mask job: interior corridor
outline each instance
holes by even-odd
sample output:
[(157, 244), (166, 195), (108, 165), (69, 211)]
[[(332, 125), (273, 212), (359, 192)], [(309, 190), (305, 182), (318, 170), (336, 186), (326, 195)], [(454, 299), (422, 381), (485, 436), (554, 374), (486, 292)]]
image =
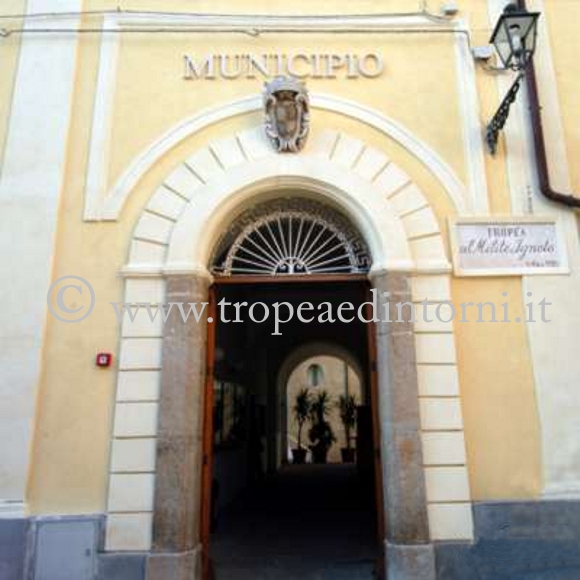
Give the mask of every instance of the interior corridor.
[(216, 522), (211, 544), (211, 554), (216, 580), (368, 580), (374, 578), (374, 570), (378, 554), (376, 530), (374, 487), (358, 478), (356, 465), (340, 464), (314, 465), (283, 465), (278, 472), (268, 476), (248, 490), (220, 514)]

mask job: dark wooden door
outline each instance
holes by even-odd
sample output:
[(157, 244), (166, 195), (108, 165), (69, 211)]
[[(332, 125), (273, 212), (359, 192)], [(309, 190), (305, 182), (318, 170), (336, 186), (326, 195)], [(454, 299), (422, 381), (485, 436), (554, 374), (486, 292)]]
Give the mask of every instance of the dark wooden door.
[(217, 323), (216, 314), (216, 288), (214, 284), (209, 291), (209, 300), (208, 317), (213, 318), (213, 323), (208, 323), (207, 332), (206, 359), (206, 375), (204, 396), (203, 429), (202, 474), (200, 517), (200, 536), (202, 548), (202, 572), (204, 580), (212, 580), (212, 570), (209, 552), (209, 546), (211, 530), (212, 508), (213, 455), (214, 430), (213, 419), (214, 395), (214, 374), (215, 340)]
[[(377, 531), (379, 546), (379, 560), (377, 564), (377, 578), (384, 578), (385, 562), (385, 552), (384, 547), (385, 531), (383, 482), (381, 440), (381, 430), (379, 404), (379, 395), (377, 361), (377, 324), (370, 321), (367, 326), (368, 355), (370, 390), (370, 397), (372, 421), (372, 445), (374, 465), (374, 480), (377, 521)], [(369, 321), (372, 317), (370, 305), (367, 305), (366, 317)], [(372, 302), (372, 295), (369, 288), (367, 292), (367, 300)]]

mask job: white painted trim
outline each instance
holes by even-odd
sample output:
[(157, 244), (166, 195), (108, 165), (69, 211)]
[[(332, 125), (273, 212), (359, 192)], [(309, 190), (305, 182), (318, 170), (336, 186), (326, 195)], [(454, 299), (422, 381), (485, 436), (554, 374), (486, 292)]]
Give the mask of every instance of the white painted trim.
[[(434, 540), (450, 540), (473, 541), (474, 529), (471, 505), (471, 490), (469, 484), (468, 459), (465, 447), (465, 436), (461, 394), (461, 390), (446, 392), (444, 396), (427, 392), (421, 388), (420, 381), (418, 396), (420, 411), (421, 435), (446, 434), (451, 431), (460, 437), (463, 458), (458, 464), (424, 465), (430, 538)], [(452, 324), (448, 332), (419, 330), (415, 324), (414, 333), (418, 374), (422, 376), (426, 384), (430, 385), (433, 378), (421, 373), (421, 369), (446, 361), (446, 380), (449, 385), (460, 385), (457, 363), (455, 332)], [(428, 300), (434, 304), (442, 299), (441, 288), (445, 288), (444, 297), (450, 300), (451, 274), (436, 277), (420, 275), (411, 279), (414, 287), (420, 286), (420, 300)], [(445, 512), (455, 512), (455, 519), (442, 517)], [(412, 290), (413, 302), (417, 303), (417, 290)], [(442, 487), (445, 491), (443, 497), (437, 497), (437, 493)], [(421, 360), (425, 355), (429, 355), (429, 360)], [(459, 487), (457, 478), (460, 474)]]
[[(460, 105), (465, 156), (465, 163), (467, 164), (468, 186), (470, 201), (470, 206), (473, 213), (485, 214), (489, 213), (489, 200), (486, 174), (483, 129), (479, 108), (479, 100), (477, 90), (475, 67), (468, 40), (464, 34), (457, 32), (456, 37), (455, 49), (456, 55), (456, 71)], [(460, 29), (469, 29), (466, 25)]]
[[(487, 187), (482, 144), (483, 129), (480, 123), (474, 69), (466, 34), (468, 30), (462, 22), (437, 22), (420, 15), (401, 17), (379, 15), (326, 17), (322, 19), (308, 16), (174, 15), (121, 14), (108, 16), (103, 22), (103, 26), (120, 30), (134, 27), (163, 26), (169, 29), (186, 25), (206, 30), (218, 27), (226, 27), (247, 32), (255, 29), (274, 30), (291, 26), (309, 29), (336, 31), (369, 29), (384, 30), (418, 27), (455, 31), (456, 62), (465, 159), (468, 176), (468, 197), (464, 186), (447, 163), (432, 150), (399, 124), (379, 112), (350, 101), (331, 96), (313, 95), (312, 102), (314, 107), (342, 113), (372, 126), (394, 139), (423, 162), (445, 187), (459, 214), (482, 213), (488, 210)], [(107, 188), (107, 174), (109, 166), (109, 144), (119, 39), (119, 34), (103, 34), (99, 66), (88, 167), (87, 186), (84, 215), (85, 220), (116, 220), (131, 189), (160, 156), (184, 138), (212, 124), (231, 117), (260, 109), (262, 105), (260, 96), (251, 96), (207, 110), (176, 125), (134, 159), (109, 192)]]
[[(348, 135), (327, 130), (320, 133), (300, 155), (280, 155), (271, 149), (261, 127), (257, 126), (225, 139), (214, 141), (192, 155), (165, 177), (164, 183), (154, 192), (147, 207), (153, 205), (160, 217), (152, 217), (145, 209), (135, 229), (129, 260), (121, 274), (128, 276), (152, 276), (171, 273), (207, 275), (207, 266), (217, 238), (244, 204), (253, 202), (282, 187), (305, 191), (307, 195), (319, 195), (323, 201), (342, 208), (366, 237), (373, 259), (373, 271), (450, 272), (451, 268), (438, 227), (434, 229), (435, 219), (426, 197), (416, 185), (381, 152)], [(352, 164), (350, 160), (334, 154), (336, 141), (366, 152)], [(168, 197), (168, 191), (182, 200), (189, 199), (178, 214), (173, 214), (176, 221), (169, 229), (162, 216), (174, 209)], [(408, 222), (407, 211), (421, 206), (425, 219), (417, 223)], [(373, 158), (380, 171), (365, 178), (365, 155)], [(202, 166), (205, 172), (203, 184), (191, 175)], [(163, 242), (159, 241), (159, 227), (163, 227)], [(428, 245), (418, 238), (430, 237)], [(208, 158), (215, 160), (213, 166), (206, 163)], [(238, 161), (227, 166), (228, 159)]]
[(107, 220), (116, 220), (123, 208), (129, 195), (138, 182), (157, 162), (161, 157), (177, 144), (186, 138), (218, 122), (257, 110), (263, 105), (260, 96), (249, 96), (216, 108), (203, 110), (190, 118), (179, 123), (166, 132), (157, 140), (136, 157), (107, 194), (100, 198), (101, 209), (94, 208), (93, 212), (100, 212), (100, 219)]
[[(542, 497), (546, 499), (580, 499), (580, 470), (575, 459), (578, 454), (579, 446), (567, 442), (568, 434), (576, 428), (579, 407), (575, 389), (569, 378), (578, 375), (580, 368), (575, 357), (575, 343), (569, 340), (559, 351), (560, 356), (564, 355), (568, 360), (565, 370), (560, 370), (556, 357), (552, 356), (554, 342), (564, 336), (573, 336), (579, 323), (574, 298), (580, 290), (580, 245), (577, 215), (567, 207), (549, 201), (540, 193), (534, 170), (533, 199), (534, 209), (548, 215), (557, 216), (561, 223), (563, 232), (567, 239), (572, 275), (568, 285), (548, 289), (539, 278), (523, 277), (523, 295), (553, 292), (553, 301), (568, 306), (565, 317), (559, 318), (557, 327), (547, 336), (534, 325), (527, 324), (542, 431), (542, 447), (544, 486)], [(558, 87), (544, 0), (529, 0), (529, 8), (545, 13), (538, 23), (538, 47), (534, 58), (540, 103), (543, 110), (542, 122), (546, 144), (546, 153), (551, 185), (557, 190), (566, 193), (573, 193)], [(527, 117), (523, 124), (523, 129), (531, 140), (530, 124)], [(535, 160), (532, 149), (528, 158), (529, 167), (534, 168)], [(559, 409), (555, 406), (555, 401), (561, 401)]]
[(418, 13), (414, 14), (321, 15), (213, 14), (157, 14), (141, 13), (125, 14), (121, 13), (111, 15), (116, 21), (115, 26), (122, 29), (139, 28), (184, 28), (188, 27), (209, 32), (215, 29), (223, 29), (234, 30), (254, 36), (258, 33), (275, 32), (281, 30), (310, 30), (330, 32), (359, 31), (380, 31), (396, 29), (421, 28), (429, 28), (443, 30), (455, 30), (457, 25), (452, 21), (445, 19), (436, 21), (431, 17)]
[[(43, 12), (54, 14), (49, 19), (25, 19), (14, 85), (0, 180), (0, 263), (2, 278), (0, 289), (3, 311), (0, 315), (0, 380), (5, 411), (0, 426), (0, 439), (3, 443), (0, 459), (0, 497), (4, 500), (22, 501), (25, 495), (26, 481), (31, 453), (36, 391), (42, 370), (42, 351), (47, 319), (46, 298), (52, 274), (59, 204), (66, 168), (68, 136), (75, 79), (78, 34), (74, 31), (80, 23), (80, 16), (62, 16), (66, 12), (79, 12), (83, 6), (81, 0), (62, 0), (55, 8), (53, 0), (28, 0), (27, 14)], [(25, 32), (45, 27), (48, 21), (53, 26), (64, 26), (72, 31), (57, 37)]]
[(545, 0), (528, 0), (530, 9), (538, 10), (543, 14), (538, 23), (538, 48), (534, 57), (534, 62), (540, 93), (540, 104), (545, 111), (549, 111), (550, 115), (545, 115), (542, 120), (545, 136), (550, 178), (551, 183), (555, 190), (567, 193), (572, 193), (572, 184), (564, 129), (558, 90), (558, 82), (555, 70), (548, 25), (545, 14)]
[(27, 507), (26, 503), (19, 501), (8, 501), (0, 500), (0, 520), (3, 519), (24, 518), (27, 514)]
[[(207, 109), (180, 123), (168, 131), (158, 140), (139, 155), (121, 176), (107, 195), (101, 199), (101, 209), (96, 207), (95, 200), (100, 198), (93, 190), (90, 198), (86, 199), (85, 220), (98, 219), (94, 216), (100, 215), (100, 219), (109, 220), (116, 220), (133, 189), (139, 181), (157, 162), (166, 153), (184, 139), (207, 127), (219, 122), (234, 117), (259, 110), (263, 107), (261, 95), (244, 98), (214, 109)], [(414, 137), (409, 131), (391, 119), (374, 110), (351, 101), (334, 96), (313, 94), (311, 100), (311, 107), (336, 112), (354, 118), (376, 128), (399, 143), (420, 160), (440, 182), (450, 197), (457, 212), (462, 215), (467, 213), (465, 190), (463, 185), (450, 167), (428, 146)], [(99, 166), (104, 157), (100, 156), (93, 162)], [(92, 173), (96, 175), (100, 171), (93, 166)]]
[(323, 109), (343, 114), (359, 120), (375, 128), (396, 141), (422, 162), (433, 175), (437, 178), (444, 188), (458, 214), (470, 213), (470, 205), (465, 192), (465, 187), (453, 170), (435, 151), (422, 141), (418, 139), (407, 129), (401, 124), (373, 109), (341, 97), (330, 95), (316, 95), (312, 96), (312, 104), (315, 108), (319, 106)]
[(247, 200), (272, 190), (276, 186), (293, 187), (311, 192), (317, 191), (327, 200), (340, 206), (354, 220), (355, 224), (366, 236), (373, 258), (373, 264), (378, 268), (392, 268), (396, 263), (405, 270), (413, 268), (414, 262), (403, 227), (394, 210), (382, 197), (380, 192), (345, 167), (318, 157), (301, 155), (272, 158), (265, 158), (230, 169), (215, 182), (200, 189), (196, 194), (196, 202), (187, 206), (172, 232), (165, 267), (171, 270), (194, 269), (198, 271), (207, 265), (218, 234)]
[[(508, 175), (513, 212), (551, 216), (558, 221), (558, 227), (565, 238), (571, 276), (564, 282), (541, 276), (522, 276), (522, 301), (527, 302), (529, 292), (534, 296), (548, 296), (560, 311), (560, 317), (545, 328), (532, 323), (526, 323), (538, 410), (542, 451), (543, 488), (541, 496), (547, 499), (580, 498), (580, 471), (575, 460), (579, 447), (568, 441), (567, 433), (576, 428), (576, 417), (579, 408), (576, 395), (569, 378), (580, 371), (574, 352), (574, 342), (562, 341), (561, 336), (572, 336), (578, 324), (573, 298), (580, 289), (580, 248), (577, 220), (574, 211), (546, 199), (539, 190), (526, 90), (524, 89), (514, 106), (505, 130)], [(564, 192), (571, 192), (570, 175), (560, 108), (557, 80), (552, 55), (546, 15), (539, 19), (538, 45), (534, 58), (540, 103), (546, 113), (542, 119), (547, 148), (546, 154), (553, 187)], [(508, 0), (487, 0), (491, 23), (494, 23)], [(513, 81), (510, 74), (499, 78), (500, 99)], [(544, 0), (529, 0), (529, 8), (544, 12)], [(554, 345), (560, 343), (558, 353), (554, 354)], [(562, 359), (566, 359), (566, 367), (562, 368)]]
[(541, 497), (546, 500), (578, 500), (580, 497), (580, 482), (577, 481), (572, 484), (567, 483), (549, 482), (543, 489)]
[[(524, 88), (521, 92), (520, 97), (512, 107), (512, 113), (509, 117), (503, 130), (506, 146), (506, 161), (512, 212), (517, 215), (528, 214), (533, 212), (530, 199), (530, 191), (532, 180), (532, 176), (524, 160), (529, 159), (529, 144), (522, 133), (522, 128), (524, 121), (524, 115), (528, 112), (522, 110)], [(498, 98), (498, 106), (515, 79), (514, 73), (506, 72), (497, 76)], [(509, 0), (488, 0), (488, 11), (490, 23), (490, 28), (494, 26)]]
[[(119, 42), (118, 35), (114, 32), (102, 35), (99, 57), (98, 75), (89, 149), (90, 153), (88, 161), (84, 216), (85, 220), (100, 220), (100, 210), (103, 194), (108, 188), (108, 174), (112, 133), (112, 115), (117, 73), (117, 62), (119, 50)], [(103, 27), (113, 30), (117, 28), (117, 18), (107, 14), (103, 21)]]

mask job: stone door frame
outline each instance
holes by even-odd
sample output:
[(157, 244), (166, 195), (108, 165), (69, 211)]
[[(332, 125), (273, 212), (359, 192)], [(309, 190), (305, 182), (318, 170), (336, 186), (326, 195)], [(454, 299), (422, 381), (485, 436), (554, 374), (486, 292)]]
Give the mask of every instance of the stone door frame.
[[(282, 158), (272, 152), (259, 128), (208, 145), (170, 173), (151, 198), (134, 231), (128, 264), (125, 268), (125, 302), (205, 301), (210, 281), (207, 270), (210, 252), (219, 232), (238, 211), (275, 189), (292, 187), (340, 208), (365, 235), (373, 257), (371, 284), (381, 292), (389, 292), (391, 304), (412, 300), (420, 311), (420, 301), (445, 302), (450, 300), (450, 268), (438, 223), (427, 198), (410, 178), (378, 150), (344, 134), (327, 134), (313, 138), (306, 153)], [(176, 577), (199, 569), (199, 484), (206, 329), (205, 322), (184, 324), (171, 318), (165, 325), (149, 325), (142, 319), (122, 327), (109, 491), (106, 547), (108, 551), (149, 551), (149, 579)], [(389, 578), (432, 578), (434, 571), (432, 541), (472, 539), (471, 505), (452, 324), (381, 324), (377, 336), (386, 529), (386, 547)]]

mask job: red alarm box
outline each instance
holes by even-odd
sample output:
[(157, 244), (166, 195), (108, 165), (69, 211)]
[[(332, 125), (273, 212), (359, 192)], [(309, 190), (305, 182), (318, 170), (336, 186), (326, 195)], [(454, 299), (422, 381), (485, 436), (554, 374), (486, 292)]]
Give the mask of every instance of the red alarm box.
[(110, 367), (112, 363), (112, 354), (110, 353), (97, 353), (95, 363), (97, 367), (104, 368)]

